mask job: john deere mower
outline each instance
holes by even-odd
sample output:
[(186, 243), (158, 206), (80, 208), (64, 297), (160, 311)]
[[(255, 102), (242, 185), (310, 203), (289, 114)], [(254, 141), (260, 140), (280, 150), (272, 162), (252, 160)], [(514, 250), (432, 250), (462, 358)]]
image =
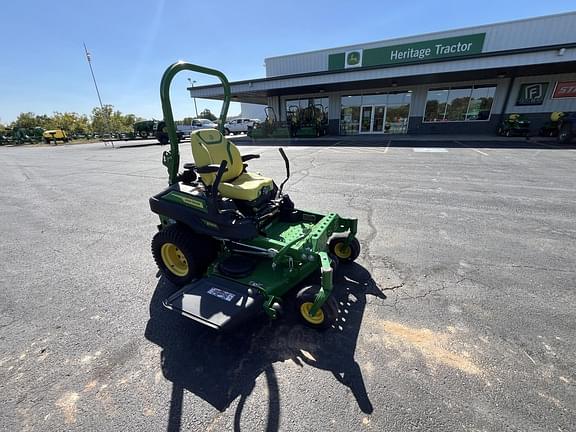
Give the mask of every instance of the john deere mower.
[(512, 136), (528, 136), (530, 129), (531, 122), (524, 117), (520, 114), (513, 113), (504, 119), (499, 125), (497, 129), (497, 135), (509, 137)]
[(283, 122), (278, 121), (276, 114), (273, 108), (268, 106), (264, 109), (266, 116), (265, 122), (255, 124), (253, 128), (248, 131), (248, 136), (254, 139), (271, 138), (289, 138), (290, 134), (289, 127)]
[(163, 74), (160, 89), (163, 112), (171, 148), (163, 154), (163, 163), (168, 169), (169, 187), (149, 199), (151, 210), (160, 216), (160, 224), (152, 242), (152, 254), (163, 276), (179, 289), (163, 302), (167, 308), (215, 329), (229, 328), (262, 312), (274, 320), (290, 303), (304, 324), (319, 329), (329, 328), (337, 320), (338, 308), (333, 293), (333, 271), (337, 263), (356, 260), (360, 252), (360, 244), (356, 238), (357, 220), (344, 218), (335, 213), (322, 214), (296, 208), (287, 194), (283, 193), (283, 187), (290, 176), (289, 162), (284, 151), (279, 149), (286, 168), (286, 179), (278, 186), (272, 179), (250, 171), (247, 162), (260, 156), (251, 154), (241, 155), (237, 147), (222, 135), (222, 130), (200, 129), (191, 134), (191, 161), (184, 164), (181, 173), (178, 142), (169, 95), (170, 85), (176, 73), (185, 70), (216, 76), (223, 84), (224, 96), (219, 125), (223, 127), (230, 101), (230, 86), (224, 74), (219, 71), (179, 61), (171, 66)]

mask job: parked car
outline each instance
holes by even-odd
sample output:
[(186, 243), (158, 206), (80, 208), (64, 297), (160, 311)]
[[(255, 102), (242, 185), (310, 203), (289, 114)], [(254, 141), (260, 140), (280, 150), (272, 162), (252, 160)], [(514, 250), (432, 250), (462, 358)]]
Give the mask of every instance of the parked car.
[(256, 119), (240, 118), (239, 119), (235, 119), (228, 122), (224, 124), (224, 130), (226, 135), (238, 133), (246, 133), (253, 128), (255, 124), (261, 122)]
[(191, 127), (192, 125), (192, 130), (210, 128), (218, 129), (216, 128), (218, 127), (216, 123), (210, 120), (206, 119), (193, 119), (192, 122)]

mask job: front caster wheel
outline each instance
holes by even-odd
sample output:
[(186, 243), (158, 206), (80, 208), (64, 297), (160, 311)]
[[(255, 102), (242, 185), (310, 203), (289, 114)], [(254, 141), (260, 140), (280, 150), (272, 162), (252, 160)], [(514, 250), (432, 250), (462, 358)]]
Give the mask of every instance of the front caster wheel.
[(338, 316), (338, 308), (336, 299), (331, 295), (326, 301), (318, 310), (314, 315), (310, 315), (310, 310), (312, 309), (316, 296), (320, 289), (319, 285), (311, 285), (301, 289), (296, 296), (296, 312), (303, 323), (309, 327), (320, 330), (324, 330), (330, 327), (336, 323)]
[(330, 253), (334, 255), (338, 258), (340, 262), (351, 262), (358, 258), (361, 248), (359, 241), (354, 237), (347, 246), (346, 243), (347, 235), (336, 235), (330, 239), (328, 246)]

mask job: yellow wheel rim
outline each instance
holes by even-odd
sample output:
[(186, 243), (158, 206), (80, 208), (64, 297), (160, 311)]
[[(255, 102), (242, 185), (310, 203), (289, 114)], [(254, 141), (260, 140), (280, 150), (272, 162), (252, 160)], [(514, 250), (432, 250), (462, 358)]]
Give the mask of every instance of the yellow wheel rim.
[(334, 252), (337, 257), (341, 259), (347, 259), (351, 257), (352, 253), (352, 249), (350, 246), (346, 246), (344, 242), (340, 242), (336, 244), (334, 248)]
[(164, 243), (161, 248), (161, 255), (163, 262), (169, 271), (175, 275), (181, 277), (185, 277), (189, 271), (189, 267), (186, 258), (181, 250), (175, 245), (171, 243)]
[(310, 323), (317, 325), (323, 323), (324, 319), (324, 313), (320, 308), (315, 315), (310, 315), (310, 311), (313, 306), (313, 302), (305, 302), (300, 307), (300, 312), (303, 318)]

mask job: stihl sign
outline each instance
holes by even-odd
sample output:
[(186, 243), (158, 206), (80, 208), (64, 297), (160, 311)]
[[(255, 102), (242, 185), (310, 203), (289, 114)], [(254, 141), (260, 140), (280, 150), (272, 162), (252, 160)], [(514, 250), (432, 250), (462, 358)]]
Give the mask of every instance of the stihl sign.
[(565, 98), (576, 98), (576, 81), (570, 81), (566, 82), (557, 82), (554, 91), (552, 98), (556, 99)]

